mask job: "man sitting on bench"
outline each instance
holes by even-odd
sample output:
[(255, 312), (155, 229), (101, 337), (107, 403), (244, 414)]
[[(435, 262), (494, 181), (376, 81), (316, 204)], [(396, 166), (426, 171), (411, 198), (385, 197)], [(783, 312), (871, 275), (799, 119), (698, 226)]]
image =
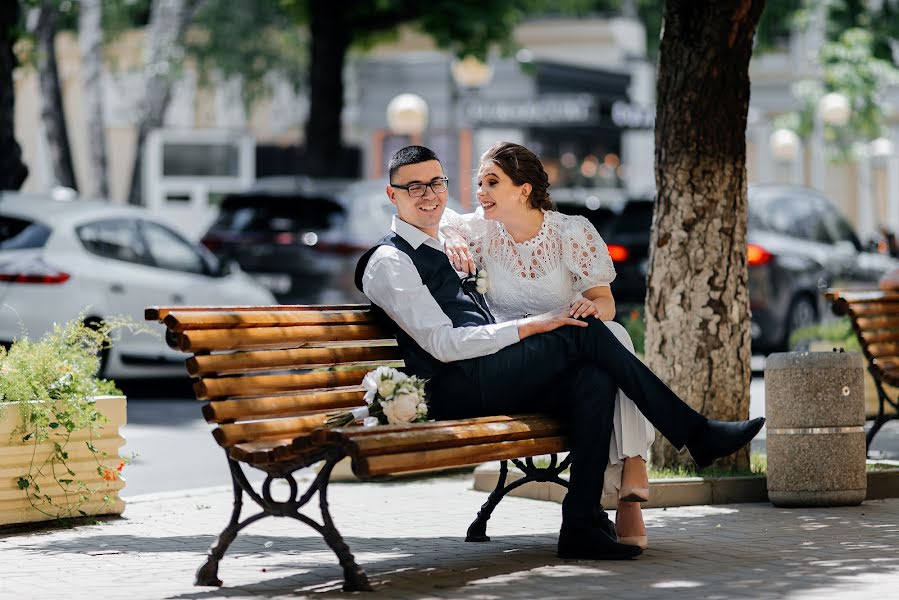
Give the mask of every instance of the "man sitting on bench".
[[(389, 184), (386, 191), (397, 212), (391, 231), (360, 259), (356, 272), (356, 284), (372, 302), (374, 310), (395, 333), (408, 373), (428, 379), (427, 392), (431, 415), (436, 419), (459, 418), (538, 411), (558, 414), (567, 422), (572, 461), (568, 493), (563, 503), (563, 520), (557, 547), (560, 558), (623, 559), (638, 556), (641, 548), (617, 543), (612, 525), (599, 503), (612, 430), (615, 394), (620, 387), (650, 421), (676, 448), (687, 447), (698, 465), (704, 466), (743, 447), (758, 433), (765, 419), (731, 423), (709, 420), (689, 407), (640, 361), (619, 343), (600, 319), (572, 319), (564, 309), (496, 325), (483, 297), (470, 282), (464, 282), (445, 256), (437, 229), (449, 195), (442, 166), (434, 152), (421, 146), (409, 146), (394, 154), (389, 164)], [(411, 186), (424, 186), (424, 195), (410, 195)]]

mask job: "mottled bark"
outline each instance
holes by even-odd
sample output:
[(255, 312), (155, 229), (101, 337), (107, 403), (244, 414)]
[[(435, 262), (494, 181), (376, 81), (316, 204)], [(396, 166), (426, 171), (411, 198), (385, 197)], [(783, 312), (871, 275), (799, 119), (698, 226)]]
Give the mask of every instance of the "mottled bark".
[(41, 114), (51, 158), (54, 178), (57, 184), (77, 190), (77, 185), (73, 165), (58, 70), (55, 47), (55, 39), (58, 28), (58, 9), (54, 0), (45, 0), (39, 9), (34, 32), (37, 45), (37, 65), (39, 76), (39, 85), (41, 93)]
[(86, 193), (105, 198), (109, 197), (105, 123), (103, 112), (102, 68), (103, 64), (102, 23), (102, 0), (81, 0), (79, 18), (79, 42), (81, 54), (81, 71), (85, 116), (88, 134), (88, 147), (90, 170), (90, 179), (84, 187)]
[(329, 0), (311, 0), (309, 4), (311, 41), (310, 64), (310, 101), (309, 114), (306, 125), (306, 173), (311, 176), (322, 177), (336, 176), (341, 160), (342, 136), (341, 117), (344, 104), (343, 67), (350, 40), (349, 34), (350, 28), (345, 19), (346, 8), (340, 3)]
[(18, 0), (0, 2), (0, 190), (18, 190), (27, 178), (28, 170), (21, 158), (21, 149), (15, 138), (14, 124), (15, 98), (12, 74), (18, 63), (12, 50), (15, 40), (15, 28), (18, 24), (20, 9)]
[(180, 56), (184, 34), (202, 0), (154, 0), (151, 9), (145, 45), (145, 68), (147, 76), (137, 128), (138, 133), (136, 143), (128, 201), (132, 204), (142, 204), (142, 171), (144, 143), (148, 134), (152, 131), (163, 126), (164, 116), (171, 98), (173, 67)]
[[(657, 194), (650, 250), (650, 266), (646, 307), (646, 356), (649, 366), (693, 407), (712, 419), (747, 419), (749, 406), (750, 363), (750, 321), (747, 285), (746, 246), (747, 205), (745, 132), (750, 90), (748, 71), (755, 31), (765, 0), (667, 0), (658, 74), (656, 133), (656, 174)], [(660, 439), (654, 446), (652, 457), (656, 465), (690, 464), (689, 458)], [(748, 452), (744, 450), (717, 463), (721, 468), (749, 468)]]

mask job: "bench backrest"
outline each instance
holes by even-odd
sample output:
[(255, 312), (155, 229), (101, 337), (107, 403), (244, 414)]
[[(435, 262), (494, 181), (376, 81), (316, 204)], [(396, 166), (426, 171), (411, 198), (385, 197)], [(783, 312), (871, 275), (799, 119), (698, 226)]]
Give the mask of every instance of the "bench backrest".
[(241, 444), (300, 438), (323, 424), (329, 413), (364, 405), (361, 380), (368, 371), (380, 365), (402, 366), (399, 349), (388, 331), (375, 322), (368, 305), (295, 306), (284, 305), (265, 307), (155, 307), (147, 309), (145, 318), (162, 322), (167, 328), (166, 340), (171, 347), (193, 355), (186, 360), (188, 373), (197, 379), (193, 386), (198, 400), (206, 401), (203, 412), (207, 422), (219, 425), (212, 433), (222, 447), (229, 448)]
[(899, 292), (875, 290), (828, 290), (827, 297), (833, 304), (834, 314), (849, 316), (863, 352), (876, 370), (899, 362)]

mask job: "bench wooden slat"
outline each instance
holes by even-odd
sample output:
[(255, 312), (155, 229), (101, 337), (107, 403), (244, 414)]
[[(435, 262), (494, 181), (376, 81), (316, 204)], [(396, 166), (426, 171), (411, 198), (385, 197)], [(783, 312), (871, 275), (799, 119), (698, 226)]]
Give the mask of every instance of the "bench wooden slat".
[(891, 330), (895, 330), (899, 333), (899, 315), (893, 316), (856, 317), (855, 321), (857, 326), (863, 330), (876, 330), (880, 329)]
[(280, 418), (312, 411), (348, 409), (364, 405), (364, 391), (360, 386), (350, 388), (340, 388), (301, 394), (213, 401), (203, 406), (203, 414), (207, 422), (214, 423), (230, 422), (268, 418)]
[(312, 433), (310, 438), (312, 443), (320, 445), (331, 442), (338, 443), (343, 437), (351, 437), (355, 439), (369, 435), (379, 435), (383, 433), (394, 433), (413, 430), (418, 431), (424, 431), (432, 428), (450, 426), (499, 422), (507, 422), (519, 420), (526, 420), (545, 417), (545, 415), (537, 414), (523, 414), (519, 415), (495, 415), (462, 419), (419, 422), (420, 423), (387, 424), (374, 427), (363, 427), (356, 425), (334, 428), (323, 428)]
[(880, 359), (887, 357), (899, 357), (899, 342), (890, 342), (886, 343), (878, 343), (868, 344), (866, 349), (868, 354), (872, 357)]
[(360, 478), (446, 467), (455, 467), (476, 464), (487, 461), (526, 457), (559, 452), (567, 449), (566, 441), (563, 436), (510, 441), (454, 448), (416, 451), (404, 453), (365, 457), (361, 457), (354, 461), (354, 471)]
[(280, 350), (268, 350), (222, 354), (211, 354), (191, 357), (186, 362), (188, 373), (194, 377), (212, 374), (229, 374), (271, 370), (327, 367), (341, 365), (362, 365), (374, 362), (379, 364), (401, 361), (403, 357), (397, 345), (387, 346), (328, 348), (304, 348)]
[(346, 434), (332, 436), (351, 456), (374, 456), (446, 448), (456, 448), (531, 438), (556, 437), (563, 434), (563, 426), (559, 420), (548, 417), (525, 420), (468, 424), (461, 424), (438, 426), (424, 430), (411, 428), (404, 431), (356, 436)]
[(863, 347), (873, 344), (880, 343), (886, 343), (899, 342), (899, 331), (862, 331), (858, 334)]
[(294, 444), (295, 438), (289, 437), (275, 440), (266, 440), (236, 444), (228, 449), (228, 455), (235, 460), (249, 463), (261, 468), (267, 465), (282, 463), (288, 461), (293, 462), (307, 458), (311, 464), (317, 449), (307, 446), (299, 447)]
[(320, 388), (333, 388), (359, 385), (368, 371), (364, 369), (340, 371), (327, 371), (299, 374), (240, 376), (217, 378), (203, 378), (194, 384), (194, 390), (199, 400), (210, 400), (234, 397), (260, 397), (278, 393), (287, 393), (307, 390), (311, 391)]
[(314, 342), (332, 342), (362, 340), (393, 340), (383, 327), (372, 325), (341, 325), (323, 326), (265, 327), (240, 329), (190, 330), (175, 335), (179, 341), (181, 351), (197, 353), (217, 351), (299, 348)]
[(304, 310), (300, 311), (263, 312), (259, 311), (171, 311), (162, 321), (172, 331), (179, 333), (188, 330), (215, 329), (235, 329), (259, 327), (340, 324), (371, 324), (377, 322), (371, 310), (319, 311)]
[(849, 308), (850, 312), (857, 317), (868, 317), (890, 315), (899, 315), (899, 302), (861, 302), (852, 304)]
[(304, 310), (311, 311), (365, 310), (370, 310), (370, 304), (339, 304), (335, 305), (276, 305), (266, 306), (252, 305), (202, 306), (193, 306), (149, 307), (145, 309), (145, 320), (162, 322), (171, 312), (209, 312), (214, 311), (231, 312), (235, 311), (252, 312), (271, 312)]
[(219, 445), (226, 448), (239, 444), (256, 441), (286, 439), (299, 436), (324, 425), (328, 417), (334, 411), (322, 411), (303, 416), (219, 425), (212, 433)]

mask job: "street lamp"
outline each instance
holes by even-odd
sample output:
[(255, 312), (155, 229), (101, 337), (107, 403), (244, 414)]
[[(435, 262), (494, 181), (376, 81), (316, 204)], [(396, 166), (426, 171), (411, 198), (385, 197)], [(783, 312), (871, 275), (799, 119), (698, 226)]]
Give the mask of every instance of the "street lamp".
[(774, 131), (769, 139), (770, 143), (772, 154), (777, 161), (784, 162), (791, 162), (795, 160), (798, 154), (799, 148), (799, 140), (798, 136), (793, 130), (782, 128)]
[(813, 115), (813, 129), (810, 147), (810, 185), (820, 190), (825, 190), (827, 186), (825, 181), (826, 175), (824, 151), (824, 126), (829, 125), (837, 127), (843, 126), (848, 122), (851, 115), (851, 108), (849, 100), (845, 95), (839, 92), (830, 92), (820, 98)]
[[(420, 95), (409, 93), (404, 93), (396, 96), (388, 103), (386, 111), (387, 122), (392, 132), (398, 135), (407, 135), (413, 137), (420, 137), (427, 127), (428, 121), (428, 104)], [(417, 144), (419, 140), (414, 140)]]
[(491, 81), (493, 74), (493, 67), (472, 55), (468, 55), (461, 59), (456, 59), (451, 63), (450, 68), (453, 79), (458, 86), (465, 88), (480, 88), (487, 84)]
[(818, 103), (817, 112), (823, 123), (830, 125), (839, 127), (845, 125), (848, 121), (851, 115), (851, 107), (848, 99), (844, 94), (837, 92), (830, 92), (822, 97)]

